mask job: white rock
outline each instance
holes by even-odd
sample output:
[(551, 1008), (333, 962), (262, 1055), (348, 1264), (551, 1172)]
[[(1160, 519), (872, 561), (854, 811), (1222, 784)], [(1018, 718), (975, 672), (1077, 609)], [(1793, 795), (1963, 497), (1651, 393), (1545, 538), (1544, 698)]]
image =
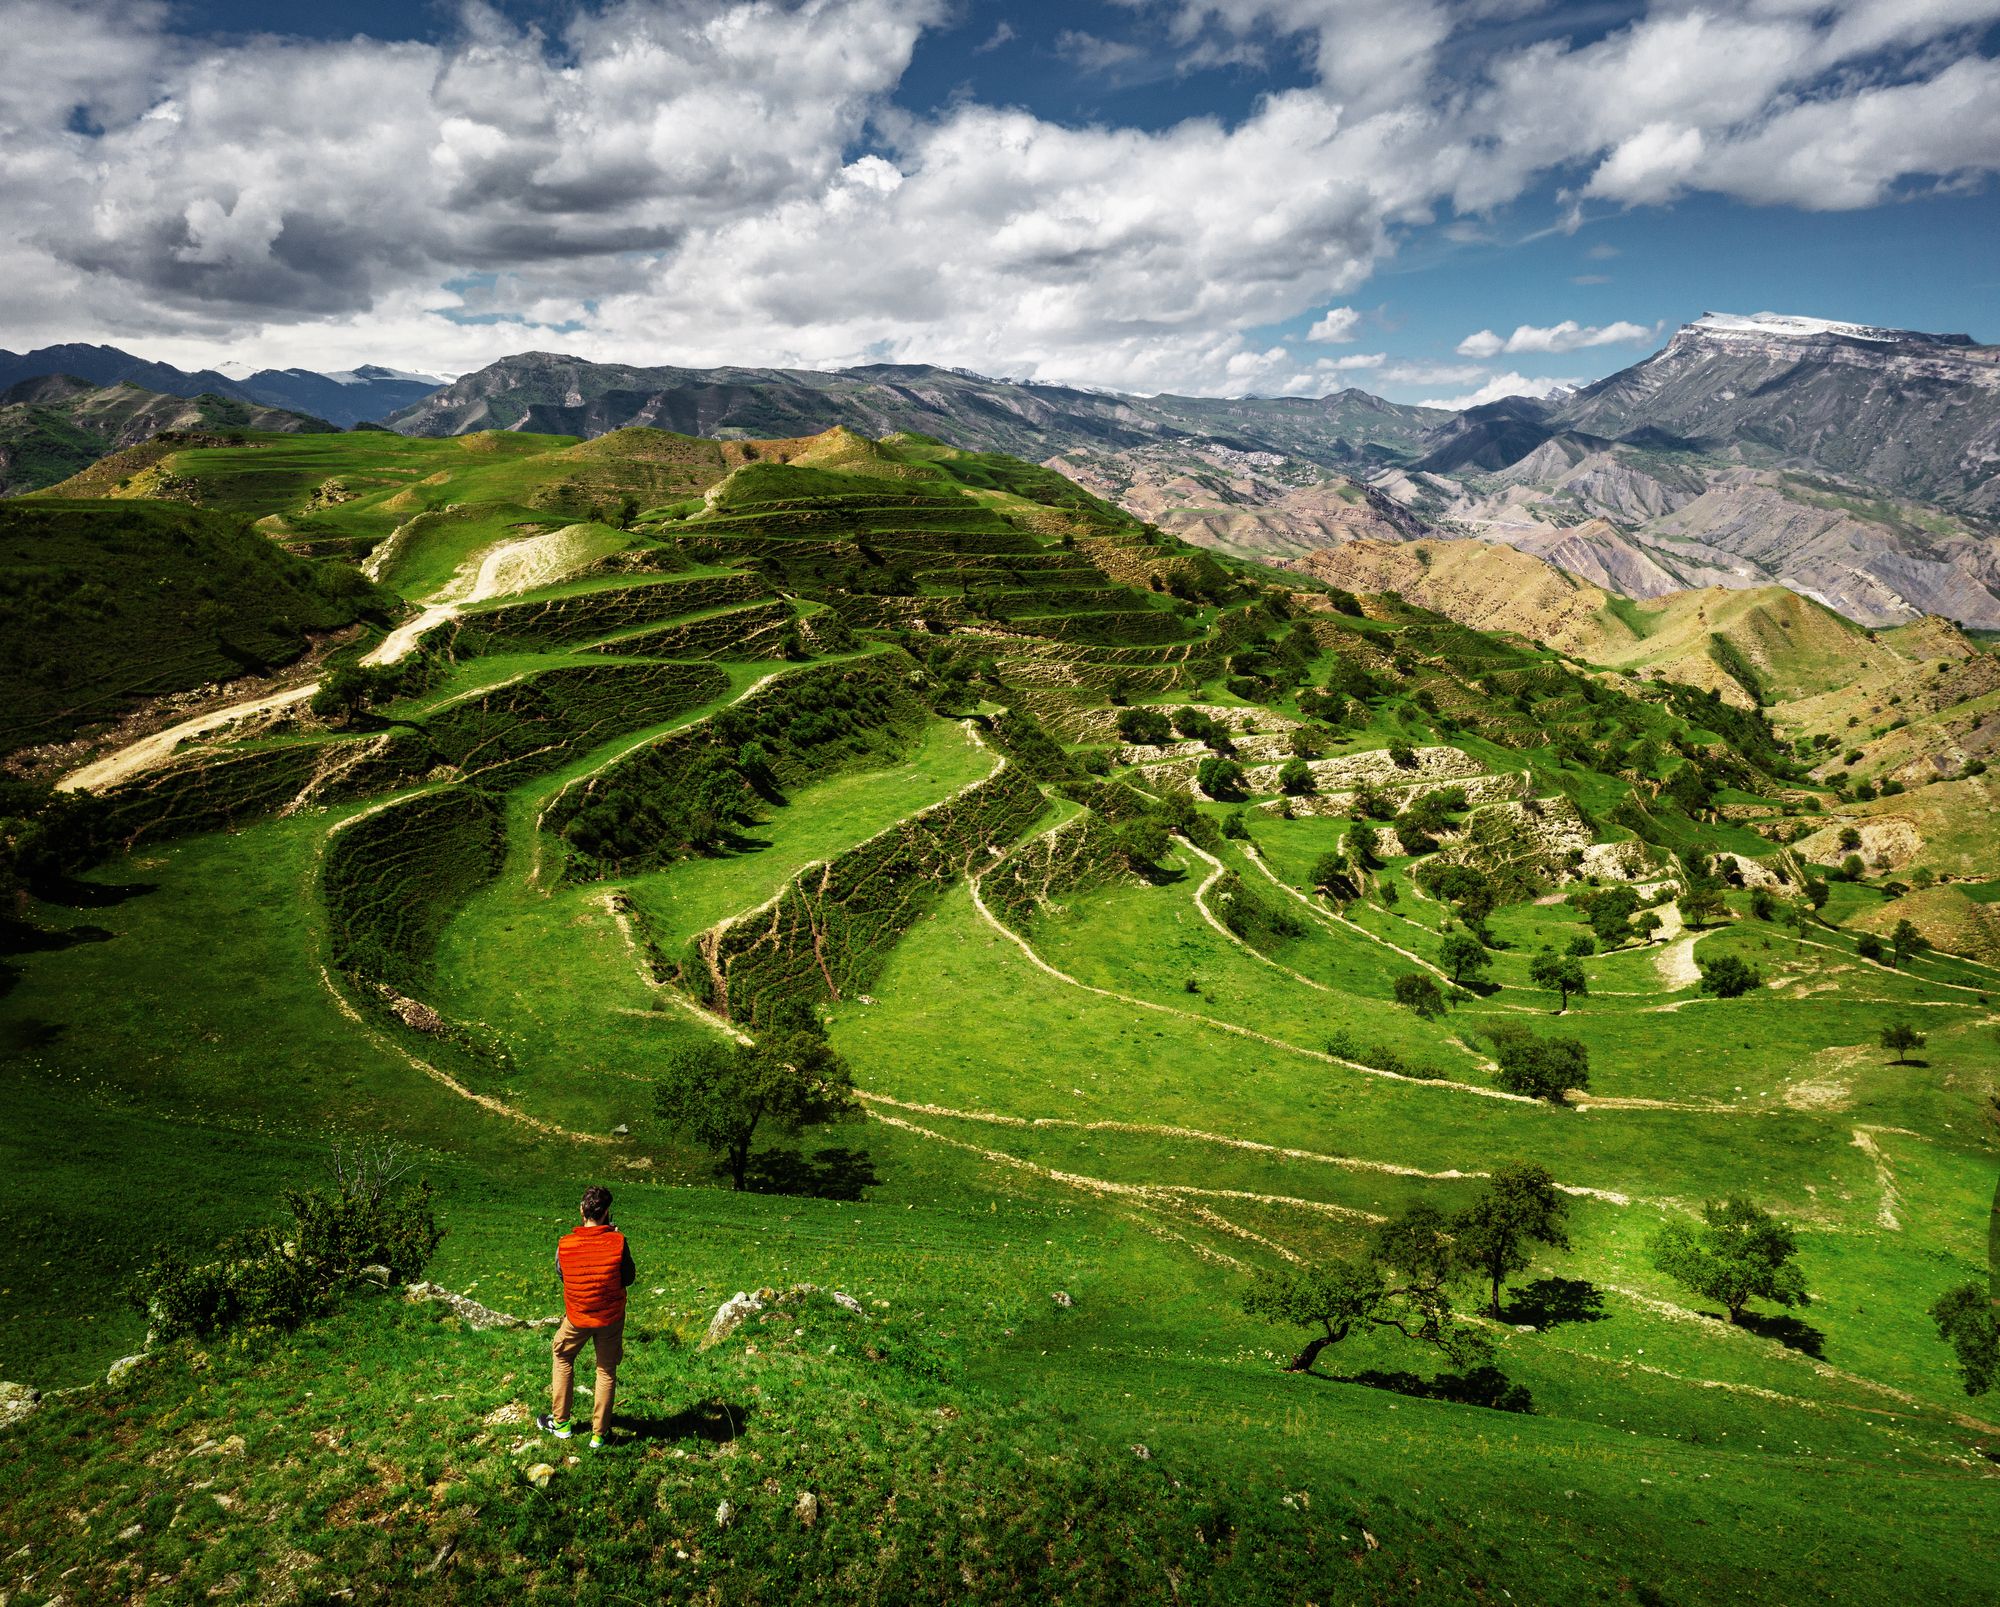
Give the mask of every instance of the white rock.
[(1058, 1307), (1064, 1309), (1070, 1309), (1076, 1303), (1066, 1290), (1056, 1290), (1052, 1296), (1053, 1303)]
[(29, 1385), (0, 1381), (0, 1426), (8, 1426), (25, 1418), (36, 1410), (41, 1400), (40, 1392)]
[(820, 1504), (816, 1494), (810, 1491), (800, 1493), (794, 1508), (795, 1516), (802, 1525), (809, 1528), (815, 1525), (820, 1514)]
[(718, 1529), (726, 1529), (732, 1524), (736, 1516), (736, 1510), (731, 1502), (724, 1498), (718, 1505), (715, 1511), (715, 1524)]
[(759, 1296), (740, 1291), (719, 1307), (704, 1337), (704, 1344), (714, 1344), (726, 1338), (738, 1328), (747, 1317), (764, 1309), (764, 1303)]
[(106, 1383), (116, 1383), (137, 1369), (147, 1358), (143, 1352), (119, 1358), (111, 1363), (106, 1374)]
[(845, 1309), (860, 1314), (865, 1314), (864, 1309), (860, 1301), (845, 1292), (836, 1290), (832, 1294), (832, 1298), (836, 1304)]
[(539, 1488), (546, 1488), (555, 1471), (552, 1465), (544, 1462), (532, 1465), (526, 1471), (527, 1479)]

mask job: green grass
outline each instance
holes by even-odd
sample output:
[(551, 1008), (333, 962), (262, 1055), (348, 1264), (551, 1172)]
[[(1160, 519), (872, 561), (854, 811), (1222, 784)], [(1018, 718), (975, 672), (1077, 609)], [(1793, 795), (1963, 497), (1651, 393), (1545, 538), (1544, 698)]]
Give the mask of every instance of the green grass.
[[(1156, 677), (1121, 695), (1298, 713), (1293, 687), (1249, 681), (1225, 659), (1290, 628), (1246, 593), (1179, 615), (1144, 579), (1184, 562), (1048, 472), (922, 442), (714, 443), (633, 430), (593, 443), (505, 434), (426, 443), (367, 434), (172, 453), (166, 467), (287, 546), (360, 554), (402, 527), (383, 574), (416, 597), (531, 526), (588, 525), (587, 559), (638, 551), (470, 617), (424, 690), (385, 710), (423, 760), (301, 796), (300, 772), (366, 737), (312, 727), (221, 745), (120, 795), (120, 850), (8, 928), (0, 1123), (0, 1374), (46, 1387), (84, 1382), (144, 1337), (125, 1282), (163, 1241), (197, 1253), (260, 1221), (338, 1138), (393, 1136), (440, 1189), (438, 1280), (522, 1315), (551, 1310), (549, 1250), (584, 1182), (608, 1179), (640, 1260), (622, 1399), (639, 1435), (609, 1460), (571, 1463), (501, 1418), (540, 1406), (545, 1333), (474, 1333), (428, 1309), (368, 1296), (292, 1335), (169, 1347), (124, 1385), (59, 1397), (0, 1440), (0, 1574), (9, 1596), (453, 1600), (1974, 1601), (1993, 1576), (1989, 1402), (1967, 1402), (1924, 1313), (1941, 1289), (1983, 1273), (1997, 1152), (1981, 1111), (1995, 1086), (1991, 971), (1931, 955), (1898, 972), (1861, 963), (1845, 923), (1881, 904), (1880, 889), (1840, 882), (1807, 941), (1754, 918), (1743, 892), (1692, 954), (1745, 957), (1769, 985), (1716, 1001), (1671, 969), (1686, 945), (1630, 945), (1583, 961), (1592, 991), (1560, 1018), (1527, 973), (1537, 951), (1586, 929), (1548, 890), (1561, 856), (1535, 856), (1493, 918), (1492, 988), (1429, 1022), (1392, 1002), (1394, 979), (1439, 958), (1449, 917), (1397, 859), (1339, 917), (1307, 883), (1348, 823), (1251, 812), (1251, 857), (1212, 804), (1142, 877), (1070, 761), (1043, 749), (1003, 771), (966, 716), (1010, 706), (1101, 748), (1114, 675)], [(1556, 660), (1388, 606), (1379, 620), (1315, 617), (1310, 677), (1376, 676), (1327, 752), (1441, 743), (1590, 812), (1599, 841), (1649, 833), (1663, 875), (1679, 852), (1776, 850), (1602, 768), (1650, 735), (1730, 800), (1784, 798), (1749, 725), (1589, 686)], [(1299, 1338), (1241, 1313), (1256, 1270), (1357, 1249), (1374, 1219), (1422, 1202), (1454, 1211), (1512, 1157), (1536, 1158), (1573, 1189), (1572, 1243), (1513, 1279), (1493, 1361), (1533, 1410), (1472, 1405), (1426, 1353), (1392, 1336), (1347, 1341), (1304, 1378), (1277, 1369)], [(854, 1071), (866, 1118), (757, 1146), (753, 1191), (737, 1195), (654, 1114), (657, 1067), (715, 1030), (697, 997), (751, 1024), (780, 996), (812, 1003)], [(1645, 1241), (1664, 1220), (1742, 1190), (1797, 1224), (1812, 1303), (1785, 1325), (1733, 1330), (1651, 1268)], [(1592, 1103), (1569, 1109), (1492, 1097), (1486, 1033), (1503, 1024), (1577, 1037), (1590, 1051)], [(763, 628), (729, 635), (774, 587), (804, 610), (863, 620), (858, 652), (788, 664)], [(818, 1293), (710, 1351), (692, 1342), (733, 1291), (803, 1282), (859, 1297), (858, 1317)], [(724, 776), (753, 805), (716, 852), (696, 851), (689, 780)], [(1525, 1286), (1552, 1277), (1592, 1285), (1602, 1310), (1535, 1326)], [(957, 616), (956, 564), (980, 584), (1018, 564), (1000, 624)], [(732, 996), (684, 963), (688, 938), (771, 900), (719, 948)], [(1913, 1064), (1894, 1065), (1877, 1035), (1903, 1017), (1931, 1035)], [(1326, 1053), (1332, 1044), (1445, 1074), (1386, 1078)], [(1517, 832), (1447, 846), (1488, 858), (1522, 848)]]
[(343, 566), (314, 564), (278, 550), (235, 518), (162, 503), (35, 500), (0, 503), (0, 749), (60, 739), (123, 714), (141, 700), (269, 669), (295, 659), (308, 645), (309, 633), (329, 631), (382, 611), (389, 600)]

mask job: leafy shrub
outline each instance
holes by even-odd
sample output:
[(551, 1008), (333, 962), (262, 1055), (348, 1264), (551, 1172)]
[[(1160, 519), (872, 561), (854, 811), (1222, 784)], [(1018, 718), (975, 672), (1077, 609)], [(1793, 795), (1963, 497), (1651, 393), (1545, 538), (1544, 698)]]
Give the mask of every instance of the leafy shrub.
[(1580, 1040), (1558, 1036), (1541, 1037), (1520, 1026), (1501, 1026), (1489, 1033), (1500, 1069), (1496, 1081), (1504, 1090), (1561, 1104), (1569, 1089), (1585, 1090), (1589, 1087), (1588, 1050)]
[(1735, 998), (1762, 986), (1762, 972), (1735, 955), (1723, 955), (1711, 960), (1706, 959), (1698, 961), (1701, 976), (1700, 991), (1704, 994), (1720, 998)]
[(364, 1268), (384, 1267), (391, 1282), (409, 1282), (421, 1274), (445, 1233), (436, 1220), (430, 1183), (399, 1187), (404, 1172), (391, 1149), (344, 1157), (336, 1150), (333, 1186), (284, 1190), (280, 1197), (290, 1217), (288, 1224), (261, 1227), (221, 1245), (216, 1260), (196, 1264), (177, 1248), (162, 1248), (134, 1283), (134, 1301), (148, 1317), (152, 1339), (210, 1338), (233, 1330), (249, 1333), (286, 1331), (330, 1309), (340, 1294), (362, 1283)]

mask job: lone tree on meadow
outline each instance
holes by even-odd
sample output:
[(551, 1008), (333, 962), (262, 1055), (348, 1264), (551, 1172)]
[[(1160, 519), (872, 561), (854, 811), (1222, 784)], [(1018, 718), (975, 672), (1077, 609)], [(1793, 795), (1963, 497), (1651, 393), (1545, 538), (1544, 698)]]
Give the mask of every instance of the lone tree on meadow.
[(1545, 952), (1536, 957), (1530, 968), (1530, 978), (1537, 986), (1559, 993), (1558, 1014), (1564, 1013), (1572, 996), (1582, 997), (1588, 994), (1587, 978), (1580, 963), (1576, 958)]
[(1285, 1370), (1308, 1372), (1322, 1351), (1356, 1333), (1392, 1329), (1411, 1340), (1435, 1347), (1457, 1366), (1484, 1359), (1490, 1348), (1482, 1336), (1462, 1325), (1453, 1312), (1446, 1287), (1455, 1269), (1449, 1226), (1435, 1207), (1419, 1204), (1377, 1230), (1363, 1256), (1330, 1259), (1260, 1274), (1244, 1301), (1245, 1312), (1276, 1324), (1306, 1328), (1311, 1335)]
[(1456, 929), (1445, 937), (1441, 952), (1441, 963), (1455, 985), (1467, 986), (1469, 981), (1475, 984), (1492, 963), (1491, 953), (1470, 932)]
[(1973, 1281), (1953, 1288), (1927, 1308), (1941, 1339), (1954, 1350), (1966, 1394), (1974, 1396), (1987, 1392), (2000, 1378), (2000, 1310), (1987, 1288)]
[(1764, 979), (1761, 971), (1735, 955), (1723, 955), (1711, 960), (1698, 961), (1701, 976), (1699, 992), (1717, 998), (1735, 998), (1761, 987)]
[(1497, 1168), (1480, 1197), (1450, 1221), (1455, 1254), (1462, 1268), (1488, 1282), (1490, 1289), (1489, 1315), (1500, 1318), (1503, 1283), (1510, 1274), (1527, 1269), (1531, 1262), (1531, 1244), (1538, 1243), (1565, 1250), (1570, 1247), (1567, 1231), (1568, 1201), (1545, 1166), (1519, 1160)]
[(1803, 1307), (1810, 1303), (1802, 1274), (1794, 1262), (1797, 1246), (1791, 1227), (1746, 1199), (1733, 1197), (1705, 1205), (1701, 1226), (1684, 1221), (1668, 1222), (1648, 1242), (1653, 1267), (1691, 1292), (1724, 1304), (1730, 1324), (1740, 1324), (1745, 1306), (1754, 1297), (1788, 1307)]
[(753, 1136), (766, 1124), (789, 1135), (857, 1113), (849, 1068), (816, 1031), (800, 1028), (776, 1031), (754, 1045), (706, 1041), (684, 1049), (669, 1060), (655, 1089), (658, 1113), (671, 1130), (715, 1155), (737, 1190), (744, 1188)]
[(1393, 995), (1397, 1003), (1411, 1010), (1421, 1018), (1432, 1019), (1445, 1013), (1446, 1006), (1444, 997), (1435, 980), (1427, 975), (1419, 973), (1404, 973), (1396, 977), (1393, 987)]
[(1519, 1026), (1505, 1026), (1491, 1031), (1499, 1067), (1496, 1083), (1506, 1091), (1563, 1105), (1568, 1091), (1589, 1089), (1588, 1048), (1578, 1039), (1556, 1036), (1540, 1037)]
[(1897, 967), (1905, 965), (1910, 958), (1929, 949), (1931, 944), (1911, 921), (1906, 918), (1899, 920), (1890, 935), (1889, 942)]
[(1679, 900), (1684, 923), (1691, 928), (1699, 928), (1717, 923), (1724, 918), (1727, 908), (1721, 888), (1712, 886), (1690, 888)]
[(1897, 1021), (1883, 1028), (1880, 1034), (1880, 1042), (1883, 1048), (1893, 1051), (1895, 1055), (1894, 1064), (1908, 1064), (1907, 1056), (1910, 1050), (1923, 1048), (1927, 1042), (1927, 1035), (1917, 1031), (1907, 1022)]

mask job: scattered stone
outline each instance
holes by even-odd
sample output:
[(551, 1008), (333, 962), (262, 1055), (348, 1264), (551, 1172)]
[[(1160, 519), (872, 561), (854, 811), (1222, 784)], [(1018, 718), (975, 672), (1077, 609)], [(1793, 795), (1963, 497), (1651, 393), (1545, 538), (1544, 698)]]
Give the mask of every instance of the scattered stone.
[(730, 1501), (724, 1499), (718, 1503), (715, 1513), (715, 1524), (718, 1529), (727, 1529), (734, 1522), (736, 1515), (736, 1509)]
[(1152, 1454), (1148, 1446), (1142, 1443), (1131, 1445), (1131, 1450), (1136, 1459), (1143, 1461), (1150, 1460)]
[(212, 1438), (208, 1438), (198, 1444), (186, 1454), (185, 1460), (215, 1453), (219, 1448), (219, 1442)]
[(612, 1130), (612, 1136), (617, 1137), (622, 1137), (629, 1136), (629, 1129), (628, 1125), (621, 1123)]
[(24, 1419), (36, 1410), (41, 1400), (40, 1392), (31, 1386), (10, 1382), (0, 1381), (0, 1426), (7, 1426)]
[(148, 1359), (144, 1352), (119, 1358), (110, 1364), (106, 1374), (106, 1384), (116, 1384), (134, 1371)]
[(820, 1513), (820, 1503), (816, 1494), (810, 1491), (800, 1493), (794, 1508), (795, 1516), (804, 1527), (811, 1528), (817, 1523)]
[(859, 1300), (845, 1292), (836, 1290), (832, 1292), (831, 1297), (836, 1304), (846, 1310), (859, 1314), (865, 1314), (864, 1308)]
[(526, 1427), (531, 1419), (525, 1406), (518, 1402), (508, 1402), (485, 1415), (482, 1420), (485, 1426), (493, 1428), (510, 1427)]
[(241, 1456), (247, 1452), (247, 1442), (241, 1434), (233, 1434), (223, 1441), (219, 1449), (222, 1454)]
[(1362, 1538), (1370, 1552), (1379, 1548), (1379, 1543), (1372, 1534), (1364, 1528), (1361, 1531)]
[(380, 1287), (387, 1288), (393, 1281), (393, 1275), (390, 1268), (382, 1264), (371, 1264), (361, 1268), (357, 1276), (364, 1281), (373, 1283)]
[(1071, 1309), (1075, 1303), (1073, 1299), (1066, 1290), (1056, 1290), (1052, 1297), (1054, 1304), (1060, 1309)]
[(132, 1523), (117, 1533), (116, 1540), (121, 1543), (129, 1543), (141, 1537), (145, 1531), (142, 1523)]
[(431, 1302), (441, 1303), (477, 1330), (519, 1327), (523, 1325), (520, 1318), (488, 1308), (478, 1302), (431, 1282), (423, 1281), (409, 1286), (404, 1297), (412, 1303)]
[(750, 1315), (764, 1310), (764, 1300), (759, 1296), (739, 1291), (719, 1307), (709, 1326), (703, 1341), (704, 1345), (714, 1344), (730, 1336)]
[(555, 1472), (554, 1466), (544, 1462), (531, 1465), (526, 1471), (526, 1478), (538, 1488), (546, 1488)]

